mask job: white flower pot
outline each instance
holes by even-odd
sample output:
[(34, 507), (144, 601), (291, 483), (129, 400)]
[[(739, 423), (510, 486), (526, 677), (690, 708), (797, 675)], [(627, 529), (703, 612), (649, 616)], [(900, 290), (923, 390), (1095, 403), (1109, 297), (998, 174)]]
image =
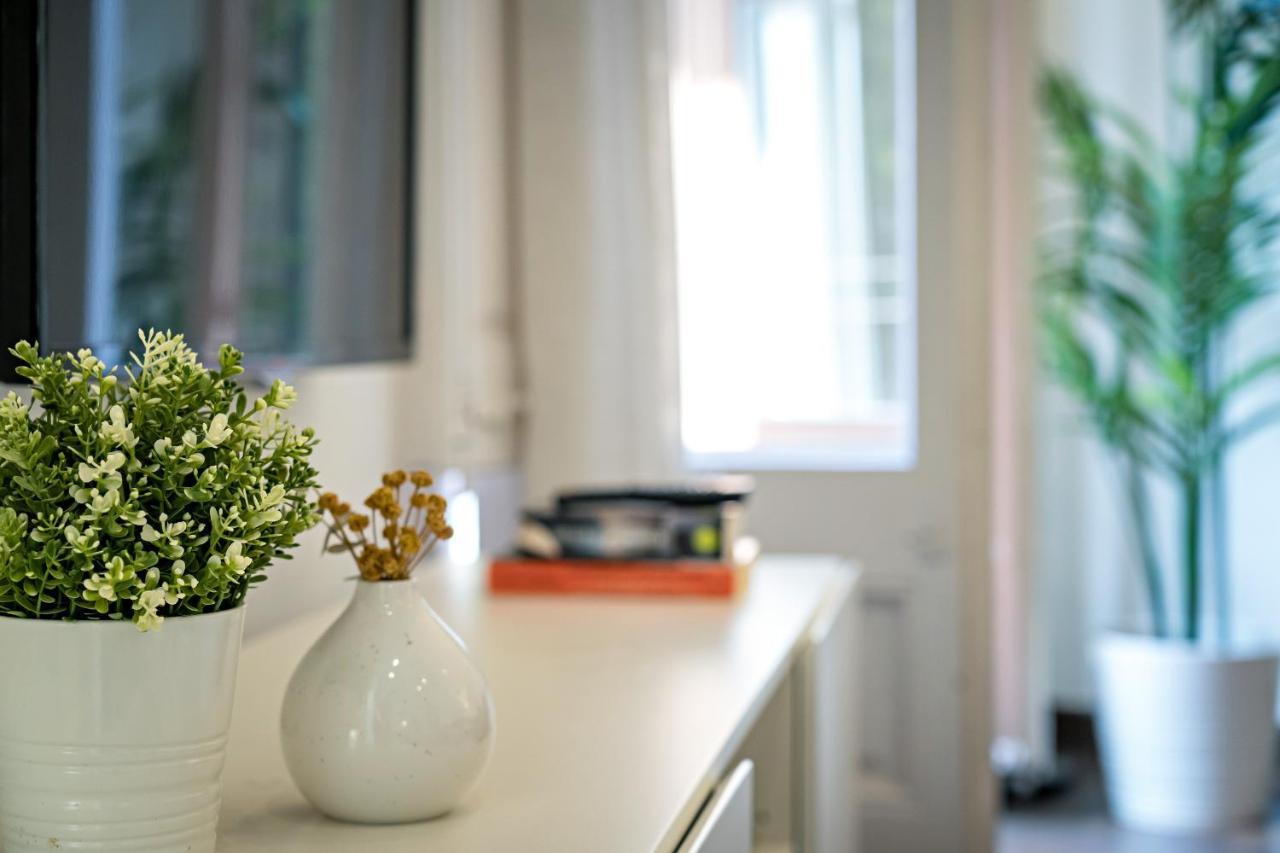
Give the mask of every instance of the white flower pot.
[(1278, 656), (1272, 654), (1236, 655), (1208, 650), (1181, 642), (1114, 634), (1100, 639), (1094, 650), (1099, 702), (1100, 744), (1110, 803), (1115, 818), (1127, 827), (1156, 832), (1207, 832), (1259, 818), (1265, 813), (1275, 753), (1275, 700)]
[(104, 621), (66, 622), (0, 618), (0, 851), (20, 853), (58, 849), (127, 853), (213, 853), (220, 798), (220, 779), (231, 712), (243, 622), (243, 607), (219, 613), (167, 618), (161, 630), (143, 633), (132, 623)]
[(487, 683), (460, 640), (438, 617), (410, 579), (405, 581), (358, 582), (349, 606), (304, 657), (288, 685), (282, 712), (282, 742), (287, 765), (297, 786), (314, 807), (333, 818), (361, 823), (400, 823), (427, 819), (447, 813), (470, 791), (482, 773), (494, 744), (494, 715)]

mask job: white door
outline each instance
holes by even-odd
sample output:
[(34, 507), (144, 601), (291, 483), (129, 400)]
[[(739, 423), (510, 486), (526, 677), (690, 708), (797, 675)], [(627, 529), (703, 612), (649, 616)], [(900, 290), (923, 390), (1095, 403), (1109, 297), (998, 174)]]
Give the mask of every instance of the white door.
[(759, 486), (750, 508), (751, 527), (769, 551), (835, 552), (863, 566), (861, 788), (863, 851), (962, 851), (988, 848), (993, 784), (987, 769), (986, 627), (989, 535), (989, 312), (988, 15), (984, 4), (928, 0), (681, 0), (674, 4), (673, 147), (681, 349), (683, 446), (692, 467), (750, 470)]

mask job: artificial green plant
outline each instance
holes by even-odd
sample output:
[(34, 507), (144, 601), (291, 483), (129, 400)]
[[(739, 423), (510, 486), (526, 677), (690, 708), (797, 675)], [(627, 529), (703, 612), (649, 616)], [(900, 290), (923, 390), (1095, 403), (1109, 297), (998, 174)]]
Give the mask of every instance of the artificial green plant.
[(262, 396), (252, 400), (235, 379), (242, 372), (240, 352), (224, 345), (214, 369), (204, 367), (178, 334), (142, 334), (142, 350), (123, 371), (109, 369), (89, 351), (41, 356), (34, 345), (22, 342), (12, 350), (23, 365), (17, 371), (30, 382), (33, 405), (12, 392), (0, 402), (0, 617), (73, 620), (94, 619), (132, 620), (143, 631), (159, 626), (164, 617), (217, 611), (237, 607), (275, 559), (287, 558), (297, 536), (319, 520), (309, 494), (317, 476), (309, 461), (316, 440), (310, 429), (297, 429), (281, 415), (297, 397), (293, 389), (279, 380)]
[[(1280, 406), (1247, 406), (1246, 392), (1280, 372), (1280, 349), (1240, 365), (1228, 358), (1227, 344), (1240, 319), (1273, 294), (1276, 284), (1280, 199), (1274, 155), (1280, 128), (1271, 120), (1280, 102), (1280, 3), (1271, 1), (1168, 0), (1174, 38), (1197, 44), (1201, 60), (1190, 93), (1177, 93), (1190, 130), (1186, 144), (1169, 151), (1156, 144), (1130, 116), (1101, 104), (1066, 70), (1049, 70), (1041, 80), (1040, 99), (1072, 197), (1071, 214), (1051, 219), (1045, 237), (1041, 292), (1043, 342), (1049, 370), (1082, 405), (1093, 427), (1118, 460), (1133, 521), (1154, 634), (1200, 640), (1207, 566), (1212, 565), (1218, 628), (1225, 639), (1229, 625), (1223, 465), (1229, 451), (1249, 434), (1277, 419)], [(1152, 485), (1161, 478), (1174, 487), (1180, 504), (1175, 566), (1166, 567), (1152, 514)]]

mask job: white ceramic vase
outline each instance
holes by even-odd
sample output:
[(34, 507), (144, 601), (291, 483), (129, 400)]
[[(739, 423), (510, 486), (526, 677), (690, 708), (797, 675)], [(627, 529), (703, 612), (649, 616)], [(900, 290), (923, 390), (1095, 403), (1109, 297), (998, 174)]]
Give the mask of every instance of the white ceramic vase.
[(1207, 832), (1260, 818), (1266, 809), (1275, 752), (1275, 699), (1278, 657), (1272, 654), (1236, 655), (1208, 650), (1185, 643), (1124, 635), (1102, 637), (1094, 649), (1099, 702), (1100, 744), (1110, 804), (1117, 821), (1132, 828), (1154, 832)]
[(167, 618), (161, 629), (143, 634), (132, 623), (107, 621), (61, 622), (0, 617), (0, 847), (5, 853), (32, 853), (57, 849), (107, 853), (213, 853), (220, 800), (220, 781), (232, 708), (244, 610), (240, 608), (219, 613)]
[(350, 605), (302, 659), (287, 688), (281, 719), (282, 742), (287, 765), (296, 785), (315, 808), (335, 819), (365, 823), (401, 823), (433, 818), (448, 812), (474, 787), (486, 765), (494, 743), (495, 729), (491, 696), (484, 678), (459, 638), (439, 618), (411, 580), (372, 582), (358, 581)]

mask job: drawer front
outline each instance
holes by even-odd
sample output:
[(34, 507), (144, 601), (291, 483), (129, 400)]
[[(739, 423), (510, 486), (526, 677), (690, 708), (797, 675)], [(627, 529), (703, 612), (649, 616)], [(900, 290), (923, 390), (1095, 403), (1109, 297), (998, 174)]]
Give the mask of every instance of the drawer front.
[(679, 849), (679, 853), (751, 853), (753, 838), (753, 784), (754, 766), (750, 760), (741, 761), (712, 793)]

